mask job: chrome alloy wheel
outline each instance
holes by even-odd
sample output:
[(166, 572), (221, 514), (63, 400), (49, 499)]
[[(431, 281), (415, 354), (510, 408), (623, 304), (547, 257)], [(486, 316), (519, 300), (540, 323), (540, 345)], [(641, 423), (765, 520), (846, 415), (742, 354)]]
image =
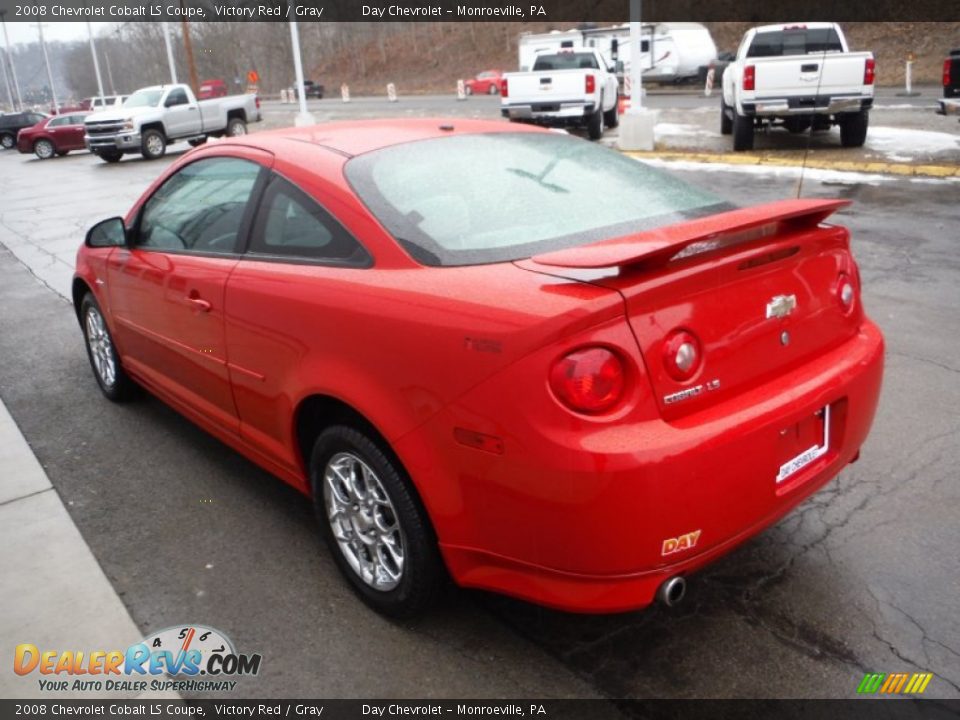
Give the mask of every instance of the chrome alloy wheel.
[(151, 134), (146, 141), (146, 150), (153, 156), (158, 156), (162, 154), (164, 150), (164, 139), (157, 134)]
[(349, 452), (339, 452), (328, 461), (324, 473), (324, 500), (328, 518), (335, 540), (352, 570), (371, 588), (385, 592), (394, 589), (401, 581), (404, 568), (405, 538), (394, 507), (383, 485), (373, 470), (360, 458)]
[(86, 319), (87, 342), (96, 372), (103, 385), (109, 388), (116, 383), (116, 367), (111, 339), (101, 315), (96, 309), (91, 307), (87, 310)]
[(47, 140), (39, 140), (35, 146), (35, 154), (41, 159), (49, 159), (56, 153), (53, 144)]

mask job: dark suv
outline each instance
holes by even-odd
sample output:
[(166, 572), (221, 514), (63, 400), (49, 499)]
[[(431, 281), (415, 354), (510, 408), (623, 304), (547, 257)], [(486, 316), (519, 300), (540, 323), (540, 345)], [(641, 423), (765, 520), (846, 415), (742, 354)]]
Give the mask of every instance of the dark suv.
[(960, 96), (960, 49), (954, 49), (949, 52), (949, 56), (944, 60), (943, 71), (943, 95), (946, 99)]
[[(313, 98), (322, 99), (324, 95), (324, 86), (311, 80), (304, 80), (304, 93), (306, 98)], [(296, 83), (294, 83), (294, 97), (298, 99), (299, 97), (299, 92)]]
[(5, 149), (12, 149), (16, 147), (17, 141), (17, 135), (20, 130), (24, 128), (31, 127), (48, 116), (37, 112), (20, 112), (18, 113), (0, 114), (0, 145)]

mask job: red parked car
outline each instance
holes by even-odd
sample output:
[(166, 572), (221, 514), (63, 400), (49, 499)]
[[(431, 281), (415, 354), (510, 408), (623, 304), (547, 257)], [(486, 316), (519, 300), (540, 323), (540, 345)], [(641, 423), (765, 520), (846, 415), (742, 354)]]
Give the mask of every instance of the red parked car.
[(221, 79), (212, 79), (202, 81), (197, 96), (197, 100), (203, 100), (228, 96), (227, 87), (225, 81)]
[(467, 95), (478, 94), (484, 94), (495, 95), (500, 92), (500, 88), (502, 76), (502, 72), (498, 70), (492, 70), (479, 73), (476, 77), (465, 81), (465, 91)]
[(426, 608), (447, 573), (461, 586), (484, 588), (572, 611), (609, 612), (680, 600), (686, 577), (772, 524), (858, 458), (874, 417), (883, 369), (883, 337), (861, 308), (859, 275), (845, 228), (825, 222), (846, 200), (789, 200), (742, 209), (616, 152), (552, 131), (485, 121), (417, 119), (356, 122), (260, 133), (200, 147), (171, 165), (126, 215), (94, 225), (78, 255), (72, 295), (96, 379), (107, 398), (123, 401), (141, 384), (202, 427), (313, 499), (332, 555), (358, 594), (380, 612), (404, 616)]
[(64, 114), (44, 118), (33, 126), (20, 130), (17, 137), (17, 147), (20, 153), (34, 153), (40, 160), (65, 155), (72, 150), (85, 150), (84, 137), (84, 120), (88, 113), (84, 113)]

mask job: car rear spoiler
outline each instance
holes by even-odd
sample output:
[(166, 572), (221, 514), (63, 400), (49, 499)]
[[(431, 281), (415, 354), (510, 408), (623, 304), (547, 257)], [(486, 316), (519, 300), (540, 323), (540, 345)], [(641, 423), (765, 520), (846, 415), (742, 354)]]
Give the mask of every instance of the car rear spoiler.
[(791, 199), (726, 212), (591, 244), (532, 256), (532, 260), (543, 265), (570, 268), (603, 268), (629, 265), (672, 257), (694, 243), (714, 241), (721, 237), (756, 229), (776, 223), (784, 230), (800, 230), (814, 227), (839, 209), (851, 203), (846, 200)]

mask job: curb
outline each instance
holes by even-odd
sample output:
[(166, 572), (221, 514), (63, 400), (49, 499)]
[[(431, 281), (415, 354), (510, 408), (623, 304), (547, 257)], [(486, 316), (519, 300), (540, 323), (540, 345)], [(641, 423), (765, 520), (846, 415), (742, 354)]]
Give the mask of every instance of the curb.
[(716, 164), (816, 169), (871, 174), (884, 174), (909, 177), (948, 178), (960, 178), (960, 165), (918, 164), (879, 162), (838, 161), (817, 159), (802, 159), (741, 153), (717, 153), (662, 151), (623, 151), (624, 155), (638, 159), (656, 159), (666, 161), (683, 161)]

